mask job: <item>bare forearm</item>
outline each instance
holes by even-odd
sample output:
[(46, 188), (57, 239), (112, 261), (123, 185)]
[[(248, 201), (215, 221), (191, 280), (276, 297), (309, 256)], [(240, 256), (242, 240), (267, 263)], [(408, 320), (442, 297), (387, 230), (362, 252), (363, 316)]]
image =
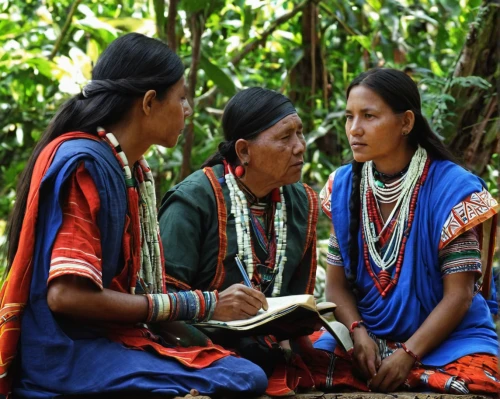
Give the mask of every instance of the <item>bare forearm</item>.
[(421, 357), (425, 355), (440, 344), (452, 333), (462, 320), (470, 306), (471, 300), (467, 295), (456, 293), (445, 296), (442, 300), (430, 314), (418, 330), (406, 342), (406, 346), (414, 353)]
[(359, 321), (361, 318), (357, 307), (355, 298), (346, 279), (343, 268), (335, 266), (329, 266), (327, 278), (326, 295), (326, 301), (334, 302), (337, 306), (335, 312), (335, 318), (349, 328), (354, 321)]
[(49, 287), (48, 298), (49, 307), (53, 312), (80, 319), (115, 322), (133, 323), (138, 322), (144, 322), (148, 314), (148, 302), (145, 296), (128, 294), (107, 289), (99, 290), (91, 286), (80, 278), (70, 277), (60, 277), (51, 283)]

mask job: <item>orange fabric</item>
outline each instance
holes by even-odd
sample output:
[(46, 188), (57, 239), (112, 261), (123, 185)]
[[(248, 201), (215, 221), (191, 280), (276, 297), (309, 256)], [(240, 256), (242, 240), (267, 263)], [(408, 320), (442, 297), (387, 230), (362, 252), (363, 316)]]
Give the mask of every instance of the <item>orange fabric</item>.
[(7, 277), (0, 292), (0, 337), (0, 394), (7, 395), (10, 390), (11, 377), (8, 373), (10, 365), (15, 357), (20, 334), (22, 312), (27, 303), (33, 270), (32, 261), (35, 241), (34, 239), (37, 219), (39, 199), (39, 190), (43, 177), (50, 166), (57, 149), (66, 139), (83, 138), (98, 140), (97, 137), (85, 133), (78, 132), (66, 134), (52, 141), (41, 153), (37, 160), (32, 178), (17, 252)]
[[(405, 383), (397, 390), (418, 390), (422, 389), (442, 393), (474, 393), (479, 394), (498, 393), (500, 389), (500, 375), (498, 371), (498, 360), (495, 356), (487, 354), (475, 354), (462, 357), (451, 363), (440, 368), (428, 367), (422, 365), (414, 367), (410, 372)], [(351, 353), (347, 353), (338, 347), (333, 354), (322, 350), (314, 349), (307, 351), (302, 356), (314, 378), (315, 384), (318, 389), (334, 390), (345, 389), (360, 391), (370, 391), (366, 382), (356, 377), (353, 373), (353, 365)], [(387, 348), (393, 351), (398, 348), (395, 343), (387, 342)], [(462, 391), (455, 390), (452, 384), (456, 384)]]
[(49, 273), (48, 283), (53, 279), (66, 274), (76, 275), (90, 279), (94, 284), (103, 290), (101, 260), (102, 254), (99, 229), (97, 219), (100, 206), (100, 201), (97, 189), (90, 175), (81, 163), (68, 183), (66, 198), (63, 208), (63, 219), (62, 224), (54, 242)]
[[(76, 132), (63, 135), (49, 143), (41, 153), (37, 160), (31, 181), (30, 189), (17, 252), (6, 280), (0, 292), (1, 307), (0, 312), (0, 395), (9, 395), (12, 376), (9, 372), (9, 368), (16, 355), (18, 342), (20, 337), (21, 319), (22, 312), (28, 300), (33, 269), (32, 262), (34, 253), (35, 235), (39, 204), (39, 191), (42, 180), (49, 168), (59, 147), (64, 141), (72, 139), (89, 139), (99, 141), (101, 139), (86, 133)], [(158, 338), (147, 329), (134, 326), (115, 325), (109, 331), (108, 338), (122, 343), (128, 347), (141, 350), (153, 349), (161, 355), (175, 358), (184, 365), (195, 368), (203, 368), (216, 361), (233, 353), (210, 343), (207, 347), (173, 348), (168, 348), (161, 345)], [(124, 257), (124, 267), (121, 273), (112, 280), (109, 288), (116, 291), (129, 293), (134, 291), (137, 277), (140, 266), (140, 236), (138, 195), (134, 187), (128, 187), (128, 194), (129, 213), (126, 217), (125, 231), (122, 248)]]
[(209, 287), (210, 290), (215, 289), (220, 289), (225, 276), (225, 270), (223, 262), (226, 256), (227, 248), (227, 238), (226, 234), (227, 214), (224, 198), (221, 186), (216, 177), (211, 167), (207, 167), (202, 169), (209, 180), (214, 191), (217, 205), (219, 240), (219, 248), (216, 273)]
[[(317, 240), (316, 231), (319, 210), (318, 203), (318, 196), (312, 188), (305, 184), (304, 185), (308, 198), (309, 210), (309, 216), (307, 230), (306, 244), (303, 253), (303, 257), (310, 247), (313, 254), (316, 254), (316, 244)], [(317, 257), (314, 255), (310, 257), (312, 258), (308, 284), (305, 293), (312, 295), (314, 291), (316, 279), (317, 261)]]
[[(315, 385), (312, 371), (304, 361), (302, 354), (292, 353), (291, 354), (290, 358), (286, 360), (284, 359), (276, 365), (272, 375), (271, 376), (268, 381), (268, 386), (265, 393), (270, 396), (286, 396), (293, 395), (298, 388), (303, 389), (312, 389)], [(308, 346), (312, 347), (308, 336), (304, 336), (290, 340), (293, 342), (293, 346), (300, 346), (298, 347)]]

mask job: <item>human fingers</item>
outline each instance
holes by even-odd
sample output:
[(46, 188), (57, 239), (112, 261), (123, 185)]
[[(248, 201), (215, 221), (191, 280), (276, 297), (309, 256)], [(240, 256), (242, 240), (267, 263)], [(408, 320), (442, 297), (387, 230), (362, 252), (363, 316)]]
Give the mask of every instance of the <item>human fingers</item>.
[(262, 307), (262, 303), (256, 296), (254, 292), (263, 295), (259, 292), (242, 284), (233, 284), (225, 290), (219, 294), (219, 303), (223, 303), (229, 305), (241, 306), (244, 302), (249, 304), (257, 310), (254, 311), (249, 311), (248, 314), (255, 314)]
[(368, 358), (367, 356), (366, 366), (369, 374), (372, 379), (377, 373), (376, 361), (376, 357), (374, 356), (369, 356)]
[(357, 370), (358, 374), (367, 379), (372, 377), (371, 376), (369, 370), (367, 367), (366, 358), (366, 356), (364, 352), (360, 351), (355, 349), (354, 354), (354, 364)]
[(388, 368), (386, 363), (382, 362), (382, 364), (378, 371), (372, 379), (370, 385), (370, 389), (373, 391), (381, 391), (381, 386), (386, 378), (389, 371), (390, 371), (390, 367), (389, 366)]
[(387, 388), (387, 392), (393, 392), (397, 391), (400, 386), (405, 382), (405, 378), (403, 377), (401, 378), (396, 378), (389, 384)]
[(242, 290), (248, 295), (260, 303), (259, 309), (261, 308), (267, 311), (268, 309), (268, 303), (266, 298), (265, 295), (261, 292), (255, 289), (242, 285)]
[(381, 367), (382, 361), (381, 357), (380, 352), (377, 347), (376, 356), (376, 363), (375, 365), (376, 367), (377, 372), (380, 367)]
[(252, 317), (256, 315), (260, 309), (261, 308), (254, 305), (256, 304), (248, 302), (244, 300), (239, 303), (236, 304), (236, 310), (240, 312), (245, 316), (248, 316), (244, 318)]
[(389, 392), (393, 391), (399, 386), (402, 381), (402, 380), (399, 374), (399, 371), (393, 367), (388, 371), (383, 381), (379, 384), (379, 390), (383, 392)]

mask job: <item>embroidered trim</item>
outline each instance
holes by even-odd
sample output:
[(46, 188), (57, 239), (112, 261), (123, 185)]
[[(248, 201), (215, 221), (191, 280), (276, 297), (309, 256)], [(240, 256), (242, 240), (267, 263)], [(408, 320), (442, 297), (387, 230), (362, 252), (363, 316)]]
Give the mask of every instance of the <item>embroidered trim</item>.
[(223, 262), (227, 253), (227, 237), (226, 232), (227, 216), (227, 212), (221, 185), (212, 169), (206, 166), (203, 170), (210, 182), (215, 194), (217, 208), (219, 240), (219, 248), (216, 272), (214, 278), (210, 284), (208, 290), (220, 289), (225, 276), (225, 270)]
[(305, 243), (306, 243), (302, 257), (303, 258), (312, 242), (311, 252), (312, 251), (309, 279), (306, 289), (306, 293), (312, 295), (314, 292), (317, 266), (316, 245), (316, 227), (319, 213), (318, 198), (317, 194), (312, 188), (305, 184), (303, 184), (304, 187), (308, 196), (309, 212), (307, 232)]
[(341, 267), (345, 267), (344, 262), (341, 254), (340, 249), (337, 238), (334, 234), (330, 234), (329, 242), (328, 245), (327, 264), (331, 266)]
[(182, 290), (191, 290), (191, 286), (180, 280), (176, 279), (173, 277), (169, 275), (166, 275), (165, 278), (165, 282), (167, 287), (170, 285), (172, 285)]
[(481, 274), (481, 256), (477, 234), (473, 230), (469, 230), (458, 237), (446, 247), (439, 251), (439, 259), (441, 266), (441, 272), (442, 276), (458, 272), (463, 272), (472, 271)]
[(499, 209), (499, 204), (485, 188), (482, 191), (473, 193), (467, 198), (453, 207), (442, 229), (439, 250), (440, 250), (450, 243), (454, 239), (466, 231), (480, 224), (497, 213)]
[(331, 218), (331, 197), (333, 184), (336, 171), (335, 171), (330, 174), (327, 182), (321, 191), (319, 195), (319, 199), (321, 204), (321, 207), (323, 211), (330, 220)]

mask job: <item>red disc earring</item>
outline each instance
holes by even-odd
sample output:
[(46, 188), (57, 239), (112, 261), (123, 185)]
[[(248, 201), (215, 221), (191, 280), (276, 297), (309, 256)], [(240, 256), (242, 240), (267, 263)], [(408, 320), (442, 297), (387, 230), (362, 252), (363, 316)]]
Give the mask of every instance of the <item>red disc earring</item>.
[(245, 173), (245, 168), (244, 170), (243, 166), (240, 165), (235, 168), (235, 174), (237, 178), (241, 178)]

